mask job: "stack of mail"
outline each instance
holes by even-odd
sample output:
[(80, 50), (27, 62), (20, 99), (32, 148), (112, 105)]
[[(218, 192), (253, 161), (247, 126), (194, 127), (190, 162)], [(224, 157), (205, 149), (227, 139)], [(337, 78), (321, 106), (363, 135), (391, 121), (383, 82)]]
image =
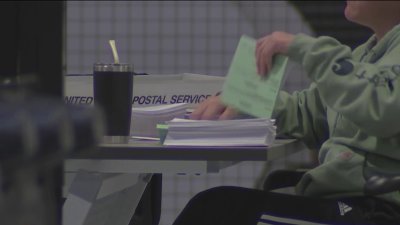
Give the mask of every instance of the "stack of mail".
[(131, 125), (131, 136), (142, 137), (153, 137), (158, 138), (158, 132), (156, 127), (158, 123), (163, 123), (174, 118), (183, 118), (185, 115), (188, 108), (189, 104), (185, 103), (179, 103), (175, 104), (170, 104), (151, 106), (136, 108), (132, 108)]
[(166, 122), (167, 128), (168, 130), (164, 141), (164, 145), (185, 146), (268, 146), (272, 144), (276, 135), (276, 128), (274, 125), (274, 120), (263, 118), (256, 118), (254, 119), (215, 120), (198, 120), (176, 119)]

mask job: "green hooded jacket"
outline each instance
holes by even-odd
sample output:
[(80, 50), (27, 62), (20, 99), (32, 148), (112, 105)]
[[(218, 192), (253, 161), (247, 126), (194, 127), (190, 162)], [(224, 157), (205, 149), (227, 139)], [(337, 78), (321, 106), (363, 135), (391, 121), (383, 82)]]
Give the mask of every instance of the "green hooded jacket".
[[(296, 35), (293, 43), (289, 46), (288, 57), (292, 60), (301, 64), (310, 78), (313, 82), (309, 88), (300, 92), (296, 92), (291, 95), (283, 91), (279, 93), (275, 106), (273, 116), (277, 120), (278, 134), (294, 137), (302, 140), (309, 148), (318, 150), (320, 165), (306, 173), (296, 187), (298, 194), (323, 197), (356, 196), (364, 195), (364, 185), (367, 179), (377, 172), (392, 173), (400, 174), (400, 24), (389, 32), (377, 43), (375, 35), (353, 51), (333, 38), (325, 37), (314, 38), (301, 34)], [(378, 196), (396, 203), (400, 205), (400, 195), (398, 191)]]

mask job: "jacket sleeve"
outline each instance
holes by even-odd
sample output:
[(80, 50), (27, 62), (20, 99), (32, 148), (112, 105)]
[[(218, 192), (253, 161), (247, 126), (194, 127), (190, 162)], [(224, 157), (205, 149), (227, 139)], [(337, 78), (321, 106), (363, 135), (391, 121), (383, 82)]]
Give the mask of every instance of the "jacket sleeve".
[[(375, 63), (365, 63), (355, 59), (350, 48), (329, 37), (324, 37), (314, 38), (299, 33), (289, 47), (288, 55), (291, 59), (302, 64), (306, 72), (310, 78), (315, 83), (323, 101), (327, 106), (352, 122), (362, 130), (371, 135), (379, 137), (390, 137), (395, 135), (400, 132), (400, 121), (399, 117), (400, 111), (400, 47), (392, 42), (391, 46), (387, 46), (387, 52)], [(396, 43), (400, 42), (399, 37)]]
[(312, 84), (309, 89), (304, 90), (300, 92), (295, 92), (291, 95), (284, 91), (280, 91), (277, 97), (275, 104), (274, 111), (272, 116), (276, 119), (277, 131), (277, 136), (288, 136), (302, 140), (310, 149), (319, 149), (323, 142), (329, 138), (329, 132), (326, 115), (326, 107), (321, 101), (318, 91), (315, 85)]

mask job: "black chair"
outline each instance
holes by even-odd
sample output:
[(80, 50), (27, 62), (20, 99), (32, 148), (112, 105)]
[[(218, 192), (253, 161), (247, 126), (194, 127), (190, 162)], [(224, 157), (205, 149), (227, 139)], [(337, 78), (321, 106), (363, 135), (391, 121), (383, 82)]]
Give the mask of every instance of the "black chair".
[(400, 175), (391, 175), (378, 174), (371, 176), (368, 180), (364, 188), (365, 193), (369, 195), (376, 195), (390, 192), (395, 191), (400, 191)]
[[(263, 184), (263, 189), (266, 191), (276, 191), (287, 194), (294, 194), (294, 190), (288, 190), (289, 187), (293, 189), (307, 171), (308, 170), (295, 170), (285, 169), (283, 170), (277, 170), (270, 173), (267, 177)], [(364, 186), (364, 190), (365, 196), (374, 196), (391, 192), (400, 191), (400, 174), (391, 174), (383, 173), (368, 171), (370, 172), (366, 172), (368, 179)], [(381, 218), (385, 217), (385, 213), (380, 213)], [(397, 217), (400, 222), (400, 218), (397, 212)]]

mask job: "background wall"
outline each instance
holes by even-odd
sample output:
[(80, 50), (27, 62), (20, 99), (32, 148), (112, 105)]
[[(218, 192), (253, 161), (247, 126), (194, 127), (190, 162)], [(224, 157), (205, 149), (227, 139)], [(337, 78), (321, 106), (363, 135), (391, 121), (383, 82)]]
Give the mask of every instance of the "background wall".
[[(240, 36), (244, 34), (257, 38), (276, 30), (297, 33), (301, 32), (313, 35), (333, 35), (343, 42), (353, 46), (366, 37), (367, 31), (357, 28), (344, 20), (342, 14), (344, 1), (293, 1), (293, 3), (285, 1), (67, 1), (67, 49), (66, 68), (67, 74), (84, 74), (91, 73), (93, 62), (112, 62), (112, 55), (108, 42), (111, 38), (116, 40), (121, 62), (133, 63), (135, 72), (145, 72), (151, 74), (171, 74), (184, 72), (222, 76), (226, 74)], [(283, 161), (268, 165), (264, 163), (244, 162), (225, 170), (218, 174), (186, 175), (164, 174), (162, 215), (160, 225), (170, 224), (190, 198), (201, 190), (220, 185), (233, 185), (257, 188), (268, 168), (272, 169), (282, 166)], [(286, 81), (283, 88), (290, 92), (307, 87), (309, 82), (298, 65), (290, 62), (287, 70)], [(309, 160), (306, 153), (287, 160), (296, 162)]]
[[(145, 72), (151, 74), (166, 74), (186, 72), (222, 76), (226, 74), (240, 37), (243, 33), (256, 38), (274, 30), (283, 30), (293, 32), (311, 33), (310, 29), (302, 20), (298, 12), (285, 1), (161, 1), (67, 1), (67, 74), (74, 74), (91, 73), (93, 62), (112, 62), (112, 55), (108, 42), (111, 38), (116, 40), (121, 62), (133, 63), (135, 72)], [(302, 76), (296, 75), (289, 79), (285, 86), (291, 91), (300, 86), (307, 86), (307, 80)]]

